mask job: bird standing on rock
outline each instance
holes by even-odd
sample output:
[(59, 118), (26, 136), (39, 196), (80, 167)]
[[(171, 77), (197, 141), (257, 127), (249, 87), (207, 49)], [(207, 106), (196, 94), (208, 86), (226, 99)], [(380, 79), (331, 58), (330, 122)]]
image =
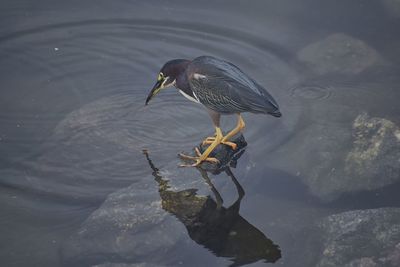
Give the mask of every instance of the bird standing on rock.
[[(190, 166), (197, 166), (204, 161), (219, 162), (216, 158), (209, 157), (210, 153), (220, 144), (224, 144), (236, 149), (236, 144), (228, 140), (242, 130), (245, 126), (244, 120), (239, 113), (245, 112), (269, 114), (275, 117), (281, 117), (278, 104), (270, 94), (264, 88), (233, 64), (217, 58), (209, 56), (201, 56), (192, 60), (182, 59), (176, 59), (168, 61), (161, 69), (158, 75), (157, 81), (146, 100), (146, 105), (158, 93), (163, 89), (174, 85), (183, 95), (191, 101), (203, 104), (206, 108), (212, 119), (215, 129), (215, 137), (208, 137), (202, 143), (210, 145), (202, 154), (197, 150), (197, 157), (182, 155), (182, 157), (194, 160), (196, 162)], [(224, 136), (220, 127), (220, 115), (237, 114), (238, 118), (237, 126)]]

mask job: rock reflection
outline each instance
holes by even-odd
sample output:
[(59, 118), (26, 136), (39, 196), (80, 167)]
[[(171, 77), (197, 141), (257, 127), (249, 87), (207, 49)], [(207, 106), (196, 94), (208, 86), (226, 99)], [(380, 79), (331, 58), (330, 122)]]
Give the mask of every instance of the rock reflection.
[[(210, 196), (197, 195), (197, 189), (193, 188), (179, 191), (172, 191), (168, 183), (169, 181), (163, 178), (149, 157), (148, 153), (144, 152), (159, 188), (159, 192), (162, 202), (162, 208), (177, 217), (185, 226), (191, 239), (213, 252), (216, 256), (228, 258), (233, 262), (230, 266), (239, 266), (262, 260), (273, 263), (277, 261), (281, 256), (281, 252), (279, 246), (275, 244), (259, 230), (242, 217), (239, 213), (241, 200), (245, 194), (244, 190), (232, 172), (228, 165), (216, 166), (213, 170), (209, 164), (209, 169), (197, 168), (205, 181), (209, 186), (215, 198), (215, 200)], [(224, 207), (222, 197), (210, 180), (207, 172), (220, 173), (225, 172), (232, 180), (236, 187), (238, 194), (237, 200), (230, 207)], [(234, 155), (227, 153), (231, 157), (223, 162), (229, 162), (231, 166), (236, 164), (236, 160), (241, 156), (244, 150)]]

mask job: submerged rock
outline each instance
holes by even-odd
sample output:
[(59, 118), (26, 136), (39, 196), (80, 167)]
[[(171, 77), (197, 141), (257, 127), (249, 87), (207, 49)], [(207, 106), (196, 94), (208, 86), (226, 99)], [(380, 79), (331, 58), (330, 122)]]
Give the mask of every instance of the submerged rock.
[[(89, 266), (95, 264), (101, 264), (107, 262), (128, 263), (137, 261), (144, 255), (154, 255), (154, 260), (157, 261), (157, 255), (162, 251), (173, 246), (181, 237), (182, 231), (176, 225), (171, 217), (162, 209), (161, 204), (156, 198), (137, 189), (131, 188), (127, 188), (110, 195), (101, 207), (92, 213), (88, 219), (82, 224), (81, 228), (64, 243), (62, 250), (63, 263), (67, 266)], [(169, 231), (164, 231), (160, 224), (169, 229)]]
[(391, 15), (398, 18), (400, 17), (400, 0), (382, 0), (383, 2), (383, 4), (387, 12)]
[(374, 189), (378, 187), (384, 186), (400, 180), (400, 129), (392, 122), (388, 120), (380, 118), (371, 118), (366, 114), (362, 114), (355, 119), (353, 126), (353, 138), (354, 142), (351, 150), (348, 154), (345, 160), (345, 173), (347, 177), (362, 177), (364, 186), (367, 189)]
[(337, 33), (331, 35), (320, 41), (318, 41), (307, 46), (298, 52), (298, 58), (302, 61), (310, 65), (315, 72), (321, 75), (331, 73), (354, 74), (360, 73), (369, 67), (379, 62), (381, 59), (377, 51), (362, 41), (342, 33)]
[[(308, 187), (311, 193), (324, 201), (332, 201), (347, 193), (375, 190), (400, 181), (400, 128), (389, 120), (382, 118), (373, 118), (366, 114), (361, 114), (355, 118), (352, 125), (313, 125), (299, 133), (275, 154), (276, 164), (285, 164), (280, 166), (297, 175)], [(284, 162), (279, 157), (286, 157)]]
[[(165, 179), (150, 159), (148, 152), (144, 151), (145, 156), (150, 166), (155, 182), (153, 186), (146, 184), (134, 184), (126, 189), (120, 190), (110, 195), (100, 208), (93, 212), (77, 232), (68, 239), (63, 246), (62, 253), (65, 265), (70, 266), (84, 266), (98, 264), (97, 266), (157, 266), (164, 263), (168, 266), (176, 266), (183, 263), (200, 262), (205, 265), (222, 265), (213, 258), (204, 259), (206, 254), (211, 252), (216, 256), (225, 259), (223, 266), (230, 260), (232, 266), (238, 266), (262, 260), (266, 262), (276, 262), (281, 256), (280, 248), (262, 232), (250, 223), (239, 214), (240, 204), (244, 194), (244, 190), (234, 176), (229, 167), (225, 166), (212, 170), (226, 173), (232, 180), (236, 187), (238, 195), (237, 200), (228, 207), (223, 207), (223, 199), (211, 182), (206, 170), (198, 168), (200, 175), (199, 179), (208, 185), (214, 196), (197, 194), (199, 187), (192, 182), (190, 187), (181, 184), (178, 188), (171, 185), (169, 180)], [(231, 163), (241, 156), (234, 153), (227, 146), (221, 146), (215, 151), (215, 155), (222, 162)], [(243, 135), (239, 139), (245, 144)], [(221, 158), (224, 154), (228, 158)], [(194, 246), (193, 241), (199, 245)]]
[(130, 264), (124, 263), (102, 263), (104, 264), (94, 265), (91, 267), (166, 267), (166, 265), (161, 265), (149, 263), (134, 263)]
[(318, 224), (318, 230), (321, 235), (322, 247), (321, 254), (317, 255), (315, 267), (374, 267), (382, 266), (393, 267), (400, 266), (400, 208), (379, 208), (381, 209), (359, 210), (346, 212), (329, 216), (322, 220)]
[[(232, 148), (226, 145), (222, 144), (218, 145), (210, 154), (209, 157), (216, 158), (219, 162), (217, 163), (205, 161), (200, 164), (201, 168), (212, 173), (217, 174), (224, 170), (226, 166), (236, 167), (237, 161), (241, 156), (244, 152), (247, 145), (247, 143), (243, 135), (241, 133), (236, 135), (231, 138), (231, 142), (235, 143), (237, 145), (236, 149), (232, 149)], [(208, 145), (204, 145), (202, 142), (198, 146), (199, 152), (202, 153), (208, 148)], [(190, 154), (192, 156), (196, 156), (195, 151)]]

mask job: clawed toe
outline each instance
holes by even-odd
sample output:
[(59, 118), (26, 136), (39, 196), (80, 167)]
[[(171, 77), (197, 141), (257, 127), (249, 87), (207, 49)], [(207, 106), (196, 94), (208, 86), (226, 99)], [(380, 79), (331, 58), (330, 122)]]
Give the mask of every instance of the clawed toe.
[[(219, 160), (215, 158), (209, 157), (208, 157), (213, 150), (220, 144), (223, 137), (221, 129), (218, 127), (216, 127), (216, 136), (210, 146), (201, 153), (199, 148), (196, 147), (195, 150), (196, 156), (191, 156), (185, 155), (181, 153), (178, 155), (183, 159), (193, 160), (196, 162), (191, 165), (190, 165), (183, 164), (179, 166), (186, 167), (195, 167), (199, 166), (202, 162), (206, 161), (215, 163), (219, 163)], [(208, 138), (206, 139), (210, 139), (212, 138)]]
[(237, 144), (229, 141), (222, 141), (221, 143), (225, 145), (229, 146), (234, 150), (236, 150), (237, 146)]
[(220, 161), (216, 158), (212, 157), (204, 158), (206, 159), (201, 159), (202, 154), (201, 153), (200, 151), (196, 146), (195, 151), (197, 155), (198, 156), (191, 156), (181, 153), (177, 154), (180, 155), (178, 156), (185, 160), (191, 160), (196, 162), (192, 164), (181, 164), (178, 166), (183, 167), (196, 167), (200, 165), (204, 161), (218, 164)]
[(184, 155), (186, 154), (180, 153), (178, 155), (181, 159), (188, 160), (197, 160), (198, 157), (194, 156)]
[(208, 137), (204, 139), (202, 143), (204, 145), (206, 145), (210, 144), (215, 141), (215, 137)]

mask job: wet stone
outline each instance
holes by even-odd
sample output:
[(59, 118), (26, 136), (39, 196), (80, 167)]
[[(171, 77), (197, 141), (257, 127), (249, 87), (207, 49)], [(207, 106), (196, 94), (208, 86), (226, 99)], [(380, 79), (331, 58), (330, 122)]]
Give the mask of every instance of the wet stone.
[[(281, 253), (279, 246), (258, 229), (241, 216), (239, 212), (241, 201), (244, 195), (244, 190), (225, 163), (232, 165), (239, 158), (246, 143), (242, 135), (232, 139), (238, 144), (238, 149), (234, 150), (227, 146), (219, 146), (213, 155), (221, 160), (219, 165), (207, 165), (213, 173), (224, 171), (232, 180), (237, 190), (237, 200), (229, 206), (225, 207), (221, 196), (213, 185), (205, 169), (193, 168), (191, 174), (196, 179), (186, 176), (188, 172), (161, 172), (152, 161), (148, 151), (143, 151), (152, 172), (152, 177), (145, 177), (142, 182), (133, 184), (126, 188), (110, 194), (103, 204), (87, 218), (78, 231), (65, 241), (62, 247), (62, 256), (64, 266), (160, 266), (167, 261), (167, 266), (175, 266), (191, 262), (203, 262), (205, 266), (225, 266), (229, 260), (238, 266), (259, 261), (274, 262), (280, 259)], [(209, 259), (204, 256), (211, 252), (220, 258)], [(206, 186), (208, 194), (202, 195), (201, 190)], [(215, 196), (209, 196), (210, 190)], [(188, 170), (183, 167), (179, 170)], [(201, 145), (200, 149), (206, 148)]]
[(337, 33), (329, 36), (324, 39), (311, 44), (310, 44), (298, 52), (298, 58), (307, 64), (318, 74), (322, 75), (330, 73), (353, 74), (357, 74), (374, 65), (382, 61), (377, 51), (361, 40), (352, 37), (341, 33)]
[(390, 184), (400, 180), (400, 129), (392, 122), (388, 120), (380, 118), (371, 118), (366, 114), (362, 114), (355, 119), (353, 126), (353, 136), (354, 144), (352, 149), (348, 154), (345, 160), (345, 172), (348, 177), (363, 177), (364, 181), (373, 188)]
[(391, 267), (400, 266), (400, 208), (379, 208), (381, 209), (358, 210), (341, 213), (329, 216), (321, 220), (318, 224), (316, 232), (320, 232), (318, 238), (322, 243), (322, 248), (319, 255), (316, 256), (316, 267), (369, 267), (382, 266)]
[(384, 6), (387, 12), (394, 17), (399, 18), (400, 18), (400, 0), (382, 0)]
[[(318, 194), (318, 186), (322, 186), (325, 194), (339, 195), (346, 192), (369, 191), (377, 189), (394, 183), (400, 181), (400, 140), (399, 136), (400, 130), (393, 122), (382, 118), (374, 118), (370, 117), (366, 114), (362, 114), (354, 120), (352, 131), (351, 141), (352, 145), (344, 157), (344, 161), (335, 168), (335, 165), (325, 177), (322, 173), (314, 176), (314, 181), (310, 185), (312, 191)], [(331, 155), (334, 162), (334, 155)]]
[(164, 267), (167, 265), (160, 265), (148, 263), (134, 263), (130, 264), (124, 263), (114, 263), (108, 262), (101, 264), (91, 266), (94, 267)]
[[(172, 247), (181, 237), (182, 229), (177, 229), (178, 225), (174, 223), (174, 219), (170, 216), (162, 209), (160, 200), (154, 195), (143, 190), (138, 190), (137, 184), (110, 195), (100, 208), (93, 212), (86, 221), (82, 224), (81, 228), (64, 243), (62, 250), (62, 255), (64, 266), (86, 266), (96, 264), (101, 264), (112, 259), (116, 262), (127, 263), (134, 262), (146, 255), (154, 255), (154, 260), (157, 261), (157, 254), (161, 251)], [(161, 224), (170, 230), (165, 231), (160, 226)]]
[[(207, 171), (217, 174), (222, 171), (223, 171), (225, 166), (236, 167), (236, 163), (237, 159), (241, 156), (244, 151), (244, 149), (247, 145), (247, 142), (242, 134), (238, 134), (234, 136), (229, 140), (237, 145), (235, 150), (229, 146), (222, 144), (218, 145), (210, 154), (209, 157), (217, 158), (220, 163), (206, 162), (201, 163), (201, 168)], [(203, 145), (201, 142), (198, 146), (199, 151), (202, 153), (206, 150), (209, 145)], [(190, 154), (190, 156), (195, 156), (195, 152), (193, 150)]]
[[(383, 118), (372, 117), (364, 113), (355, 118), (351, 126), (344, 125), (313, 125), (299, 134), (278, 152), (274, 156), (278, 159), (277, 164), (286, 164), (281, 168), (286, 168), (298, 176), (306, 184), (313, 195), (324, 201), (332, 201), (346, 194), (351, 193), (376, 190), (400, 181), (400, 128), (392, 122)], [(284, 163), (280, 163), (279, 157), (286, 157)], [(287, 154), (289, 148), (293, 153)]]

